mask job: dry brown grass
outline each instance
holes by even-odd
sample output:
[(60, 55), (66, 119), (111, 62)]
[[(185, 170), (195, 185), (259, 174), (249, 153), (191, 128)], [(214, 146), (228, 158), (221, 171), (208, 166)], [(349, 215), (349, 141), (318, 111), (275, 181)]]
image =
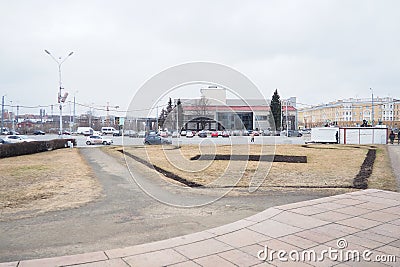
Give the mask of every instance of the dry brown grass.
[(101, 187), (90, 168), (82, 157), (77, 149), (61, 149), (52, 151), (29, 155), (0, 159), (0, 210), (1, 216), (0, 221), (6, 214), (9, 218), (13, 213), (16, 218), (31, 216), (38, 213), (49, 211), (76, 207), (93, 200), (100, 195)]
[(395, 175), (392, 168), (388, 152), (386, 145), (377, 146), (376, 160), (375, 161), (374, 168), (372, 174), (368, 180), (368, 184), (369, 188), (373, 188), (393, 191), (397, 191), (397, 185)]
[[(193, 145), (187, 145), (177, 149), (171, 146), (164, 147), (158, 146), (132, 147), (124, 147), (127, 152), (146, 160), (159, 167), (178, 175), (187, 180), (210, 186), (226, 186), (247, 187), (252, 179), (262, 181), (261, 188), (288, 187), (348, 187), (352, 185), (354, 178), (358, 173), (368, 151), (369, 146), (331, 145), (285, 145), (269, 146), (253, 145), (219, 146), (201, 147)], [(190, 161), (191, 157), (201, 154), (200, 149), (203, 154), (225, 154), (260, 155), (273, 154), (276, 148), (275, 154), (280, 155), (307, 156), (308, 163), (259, 162), (198, 160)], [(378, 147), (378, 155), (374, 167), (374, 172), (370, 180), (370, 187), (386, 189), (392, 188), (395, 183), (395, 178), (391, 170), (386, 149)]]

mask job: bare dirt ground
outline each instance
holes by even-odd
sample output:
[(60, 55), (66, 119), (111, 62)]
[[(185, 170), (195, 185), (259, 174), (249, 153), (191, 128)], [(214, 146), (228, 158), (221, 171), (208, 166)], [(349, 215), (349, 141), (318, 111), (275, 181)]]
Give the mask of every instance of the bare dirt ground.
[[(252, 179), (262, 182), (260, 188), (268, 190), (275, 187), (350, 188), (353, 184), (353, 180), (359, 172), (370, 146), (330, 145), (285, 145), (267, 146), (255, 145), (249, 146), (245, 145), (227, 146), (204, 146), (186, 145), (178, 149), (172, 146), (145, 146), (125, 147), (124, 151), (151, 163), (155, 166), (175, 174), (184, 179), (202, 185), (211, 187), (216, 186), (222, 186), (247, 187)], [(377, 151), (372, 174), (368, 180), (368, 187), (389, 190), (396, 190), (396, 179), (391, 167), (386, 146), (374, 146)], [(278, 155), (293, 156), (307, 156), (307, 163), (296, 163), (234, 160), (214, 160), (210, 159), (198, 160), (191, 160), (191, 158), (200, 155), (227, 155), (269, 155), (274, 154)], [(110, 148), (109, 152), (117, 156), (116, 150), (121, 150), (121, 148)]]
[(0, 220), (4, 220), (11, 216), (15, 219), (33, 216), (45, 212), (77, 207), (89, 202), (100, 196), (102, 189), (91, 169), (83, 159), (78, 149), (60, 149), (52, 151), (29, 155), (0, 159)]

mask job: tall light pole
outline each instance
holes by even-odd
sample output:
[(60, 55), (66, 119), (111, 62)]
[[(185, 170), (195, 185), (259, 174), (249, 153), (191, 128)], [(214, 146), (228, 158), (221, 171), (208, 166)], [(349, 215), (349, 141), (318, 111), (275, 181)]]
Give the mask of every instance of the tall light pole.
[(371, 99), (372, 110), (371, 115), (371, 126), (374, 127), (374, 97), (373, 90), (374, 89), (370, 88), (372, 96)]
[(10, 101), (11, 113), (12, 127), (13, 135), (14, 133), (15, 128), (14, 125), (14, 112), (13, 105), (13, 101)]
[(62, 81), (61, 70), (61, 66), (73, 53), (74, 52), (70, 52), (63, 60), (60, 56), (57, 60), (48, 50), (43, 50), (57, 63), (59, 72), (59, 87), (58, 100), (60, 112), (60, 131), (59, 133), (62, 138), (63, 131), (62, 120), (62, 103), (64, 103), (66, 99), (67, 95), (66, 93), (63, 97), (62, 94)]
[(3, 95), (2, 98), (2, 104), (1, 113), (2, 111), (1, 116), (1, 132), (0, 134), (3, 134), (4, 124), (4, 101), (5, 95)]

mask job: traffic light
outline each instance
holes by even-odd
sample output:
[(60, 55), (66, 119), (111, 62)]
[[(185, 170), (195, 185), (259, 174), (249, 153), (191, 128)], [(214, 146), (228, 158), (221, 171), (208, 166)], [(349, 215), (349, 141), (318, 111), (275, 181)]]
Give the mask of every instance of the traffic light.
[(118, 125), (119, 125), (120, 121), (120, 117), (115, 117), (115, 124)]

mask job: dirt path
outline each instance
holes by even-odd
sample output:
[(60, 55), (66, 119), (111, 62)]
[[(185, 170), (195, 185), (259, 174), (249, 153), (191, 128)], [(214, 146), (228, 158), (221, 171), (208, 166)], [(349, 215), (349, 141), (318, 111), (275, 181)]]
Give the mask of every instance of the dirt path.
[[(179, 208), (168, 206), (157, 201), (145, 194), (131, 179), (127, 168), (114, 158), (96, 148), (85, 148), (81, 150), (83, 156), (94, 170), (96, 176), (103, 188), (103, 197), (82, 207), (68, 210), (50, 212), (30, 218), (0, 222), (0, 262), (74, 254), (122, 247), (154, 241), (204, 230), (241, 219), (273, 206), (321, 197), (337, 193), (330, 191), (301, 191), (297, 190), (282, 192), (278, 191), (264, 192), (260, 194), (244, 194), (227, 196), (212, 204), (197, 208)], [(153, 189), (161, 193), (173, 195), (178, 191), (165, 190), (156, 180), (147, 179), (138, 172), (138, 178), (152, 185)]]

